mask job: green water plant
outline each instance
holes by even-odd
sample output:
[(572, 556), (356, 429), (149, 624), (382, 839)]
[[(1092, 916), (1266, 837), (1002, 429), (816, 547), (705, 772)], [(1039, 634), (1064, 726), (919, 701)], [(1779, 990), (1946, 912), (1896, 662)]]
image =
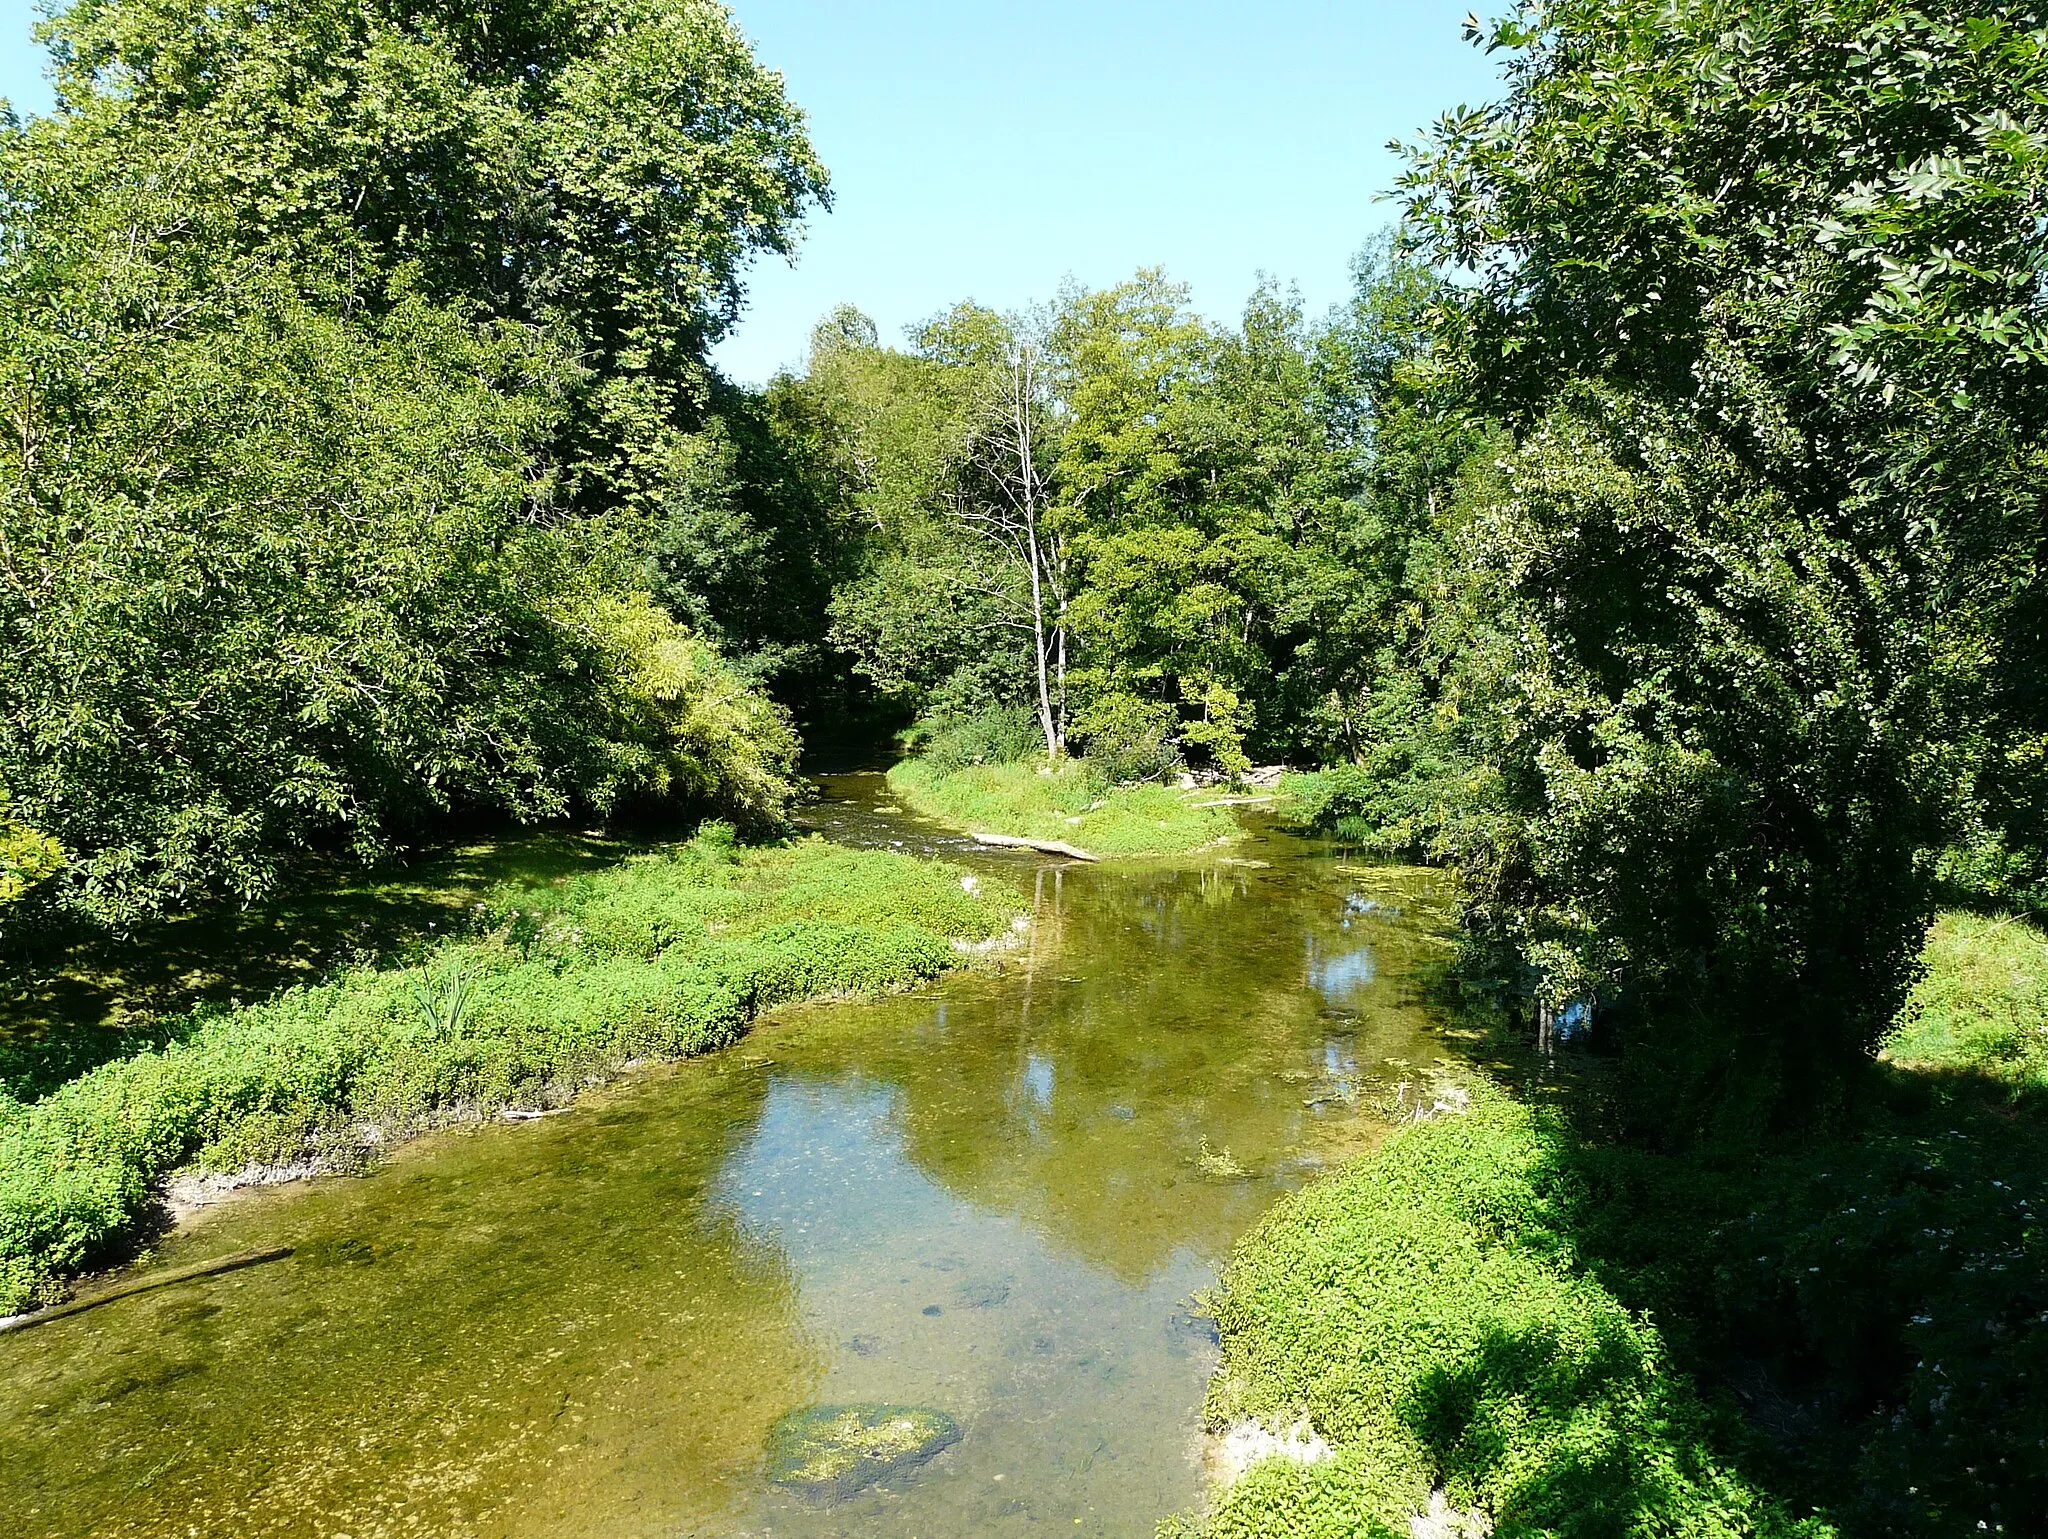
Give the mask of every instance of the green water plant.
[(690, 1056), (733, 1042), (761, 1012), (788, 1001), (904, 988), (961, 963), (960, 945), (1002, 934), (1020, 905), (1014, 893), (943, 864), (806, 840), (764, 849), (738, 847), (728, 826), (717, 826), (692, 841), (550, 886), (502, 888), (483, 908), (476, 933), (443, 941), (426, 960), (427, 986), (418, 968), (362, 967), (253, 1005), (177, 1022), (166, 1046), (104, 1064), (29, 1104), (0, 1100), (0, 1313), (55, 1296), (65, 1275), (105, 1258), (172, 1170), (297, 1164), (448, 1121), (515, 1106), (554, 1104), (632, 1061)]
[(788, 1413), (776, 1422), (768, 1439), (768, 1471), (771, 1481), (810, 1496), (839, 1501), (878, 1481), (916, 1469), (961, 1439), (960, 1425), (949, 1414), (927, 1407), (880, 1404), (814, 1406)]

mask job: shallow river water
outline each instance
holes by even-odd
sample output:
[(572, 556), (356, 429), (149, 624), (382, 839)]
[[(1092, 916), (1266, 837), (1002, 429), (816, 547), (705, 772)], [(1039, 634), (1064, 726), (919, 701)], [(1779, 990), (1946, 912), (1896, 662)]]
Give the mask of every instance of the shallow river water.
[[(292, 1245), (289, 1259), (130, 1298), (0, 1339), (0, 1529), (16, 1536), (717, 1536), (1149, 1535), (1158, 1518), (1201, 1499), (1199, 1409), (1215, 1346), (1198, 1301), (1234, 1240), (1276, 1196), (1385, 1128), (1375, 1103), (1427, 1078), (1440, 1052), (1416, 980), (1435, 941), (1427, 877), (1374, 871), (1324, 847), (1255, 828), (1233, 850), (1160, 867), (1083, 867), (976, 848), (877, 808), (879, 776), (832, 777), (808, 821), (837, 839), (942, 855), (1009, 880), (1033, 903), (1033, 935), (996, 976), (957, 976), (916, 995), (782, 1011), (729, 1052), (631, 1077), (554, 1118), (449, 1131), (405, 1145), (371, 1175), (269, 1189), (205, 1211), (158, 1246), (152, 1264), (173, 1267), (259, 1246)], [(795, 1407), (860, 1401), (936, 1406), (957, 1418), (963, 1437), (921, 1469), (828, 1506), (767, 1483), (762, 1448), (772, 1422)]]

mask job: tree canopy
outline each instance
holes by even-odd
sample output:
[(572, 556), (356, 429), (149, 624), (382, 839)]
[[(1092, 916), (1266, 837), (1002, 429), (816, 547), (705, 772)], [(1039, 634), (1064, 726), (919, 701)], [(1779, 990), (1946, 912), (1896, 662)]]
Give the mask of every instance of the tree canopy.
[(766, 553), (733, 552), (717, 572), (689, 564), (690, 507), (735, 431), (723, 425), (703, 349), (735, 316), (746, 259), (786, 248), (825, 184), (795, 111), (716, 4), (273, 6), (81, 0), (44, 25), (58, 64), (58, 110), (0, 136), (0, 394), (10, 428), (0, 446), (1, 771), (21, 817), (65, 848), (65, 889), (84, 910), (118, 923), (213, 893), (261, 894), (296, 848), (335, 840), (364, 854), (454, 807), (541, 818), (682, 793), (743, 820), (773, 820), (790, 793), (791, 732), (712, 649), (767, 606), (731, 568)]

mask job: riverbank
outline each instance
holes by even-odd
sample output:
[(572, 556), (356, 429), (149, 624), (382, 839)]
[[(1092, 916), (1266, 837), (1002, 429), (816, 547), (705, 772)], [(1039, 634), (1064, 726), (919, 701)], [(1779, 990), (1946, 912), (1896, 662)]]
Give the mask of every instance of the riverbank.
[(2048, 936), (2023, 920), (1949, 913), (1929, 935), (1926, 974), (1889, 1040), (1872, 1106), (1853, 1134), (1792, 1148), (1658, 1155), (1606, 1141), (1572, 1116), (1571, 1088), (1537, 1108), (1475, 1078), (1471, 1106), (1398, 1131), (1379, 1151), (1283, 1200), (1237, 1248), (1219, 1302), (1223, 1357), (1206, 1409), (1213, 1430), (1275, 1451), (1216, 1494), (1209, 1516), (1186, 1530), (1209, 1536), (1378, 1534), (1398, 1539), (1434, 1501), (1445, 1535), (1475, 1511), (1499, 1534), (1898, 1535), (2018, 1531), (2048, 1486), (2048, 1415), (2036, 1388), (2048, 1366), (2048, 1259), (2037, 1216), (2048, 1202)]
[(798, 1000), (901, 989), (959, 965), (1012, 930), (1022, 900), (952, 866), (885, 852), (847, 850), (815, 839), (755, 850), (735, 845), (728, 829), (712, 828), (687, 843), (543, 886), (506, 885), (481, 904), (471, 933), (433, 946), (418, 967), (361, 967), (255, 1005), (199, 1014), (167, 1025), (168, 1046), (105, 1063), (28, 1104), (0, 1100), (0, 1314), (56, 1297), (66, 1276), (103, 1259), (177, 1169), (227, 1173), (262, 1166), (326, 1168), (360, 1163), (365, 1151), (435, 1125), (512, 1108), (548, 1108), (635, 1061), (688, 1057), (735, 1041), (764, 1010)]
[[(289, 1245), (289, 1258), (146, 1293), (0, 1341), (0, 1508), (50, 1539), (240, 1534), (258, 1528), (361, 1533), (765, 1533), (819, 1539), (854, 1533), (1135, 1535), (1200, 1499), (1189, 1447), (1214, 1360), (1213, 1325), (1189, 1311), (1235, 1240), (1282, 1194), (1385, 1134), (1381, 1110), (1446, 1050), (1414, 977), (1442, 957), (1434, 875), (1366, 872), (1324, 845), (1255, 823), (1258, 862), (1197, 858), (1090, 866), (968, 849), (934, 825), (899, 816), (881, 775), (826, 777), (803, 819), (842, 845), (936, 856), (1027, 889), (1036, 922), (1003, 962), (874, 999), (781, 1011), (732, 1050), (624, 1076), (563, 1114), (413, 1140), (360, 1180), (310, 1180), (220, 1205), (152, 1242), (149, 1275)], [(872, 1404), (931, 1406), (957, 1420), (964, 1437), (912, 1475), (824, 1504), (764, 1479), (764, 1453), (778, 1421), (810, 1406)]]
[(1175, 855), (1227, 842), (1237, 836), (1237, 825), (1216, 789), (1186, 790), (1152, 784), (1100, 788), (1081, 761), (1067, 760), (1056, 765), (1043, 761), (980, 765), (944, 773), (913, 757), (888, 771), (889, 790), (908, 810), (968, 833), (987, 833), (1072, 845), (1095, 857), (1109, 859)]

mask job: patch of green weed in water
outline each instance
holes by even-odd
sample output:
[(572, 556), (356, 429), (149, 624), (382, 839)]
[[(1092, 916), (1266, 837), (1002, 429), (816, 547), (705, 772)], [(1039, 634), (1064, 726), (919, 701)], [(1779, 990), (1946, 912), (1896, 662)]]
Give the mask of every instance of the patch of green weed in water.
[(814, 1406), (786, 1414), (773, 1426), (768, 1441), (769, 1478), (778, 1484), (818, 1498), (841, 1500), (878, 1481), (919, 1467), (961, 1438), (959, 1424), (948, 1414), (931, 1408), (880, 1404)]

